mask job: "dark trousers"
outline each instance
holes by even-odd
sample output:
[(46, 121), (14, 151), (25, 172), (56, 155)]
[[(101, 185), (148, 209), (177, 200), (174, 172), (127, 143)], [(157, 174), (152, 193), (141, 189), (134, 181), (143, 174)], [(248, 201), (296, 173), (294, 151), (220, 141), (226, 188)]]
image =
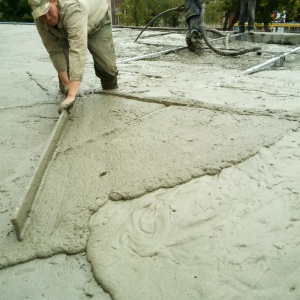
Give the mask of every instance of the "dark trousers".
[(240, 10), (239, 25), (238, 25), (243, 31), (245, 28), (245, 22), (248, 21), (248, 30), (254, 29), (255, 17), (256, 0), (241, 0), (241, 6)]
[(200, 0), (185, 0), (185, 16), (186, 20), (191, 17), (194, 16), (200, 16), (201, 14), (201, 10), (203, 2)]
[(204, 27), (204, 10), (203, 1), (201, 0), (185, 0), (185, 18), (187, 22), (189, 31), (194, 30), (200, 31), (200, 27)]

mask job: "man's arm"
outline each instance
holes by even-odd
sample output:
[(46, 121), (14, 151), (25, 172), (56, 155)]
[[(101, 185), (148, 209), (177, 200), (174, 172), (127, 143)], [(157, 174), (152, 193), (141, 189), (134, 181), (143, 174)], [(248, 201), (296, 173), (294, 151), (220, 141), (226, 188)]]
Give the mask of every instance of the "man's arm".
[(38, 32), (46, 49), (53, 64), (58, 73), (63, 72), (67, 72), (67, 61), (59, 42), (59, 38), (54, 35), (51, 31), (47, 30), (45, 26), (46, 26), (41, 20), (37, 19), (35, 22)]
[(58, 74), (62, 82), (62, 83), (68, 91), (68, 94), (65, 100), (64, 101), (65, 104), (70, 103), (74, 101), (77, 93), (80, 87), (81, 81), (78, 81), (74, 80), (70, 82), (68, 77), (67, 72), (60, 72)]
[(78, 4), (74, 7), (70, 7), (66, 13), (63, 20), (63, 25), (65, 29), (68, 33), (69, 51), (69, 78), (67, 72), (59, 72), (59, 76), (63, 84), (68, 91), (68, 95), (63, 102), (64, 106), (74, 101), (77, 93), (80, 87), (83, 78), (85, 67), (87, 52), (87, 29), (88, 15), (86, 11)]
[(68, 76), (67, 72), (59, 72), (58, 74), (61, 80), (61, 81), (65, 88), (68, 92), (68, 94), (65, 100), (64, 101), (68, 103), (71, 102), (73, 102), (80, 87), (81, 81), (74, 81), (70, 82)]

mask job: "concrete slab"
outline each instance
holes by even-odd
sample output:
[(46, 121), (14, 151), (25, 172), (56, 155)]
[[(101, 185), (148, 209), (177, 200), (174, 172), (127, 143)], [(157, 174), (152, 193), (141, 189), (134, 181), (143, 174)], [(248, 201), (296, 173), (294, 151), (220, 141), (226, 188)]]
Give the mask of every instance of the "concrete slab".
[(72, 256), (68, 256), (64, 254), (62, 254), (46, 259), (37, 259), (24, 264), (5, 269), (0, 272), (1, 298), (4, 299), (66, 299), (87, 299), (89, 298), (101, 300), (108, 300), (112, 298), (106, 293), (105, 293), (97, 283), (92, 275), (90, 266), (84, 254), (80, 254)]
[[(201, 177), (183, 185), (179, 185), (171, 189), (161, 189), (134, 200), (117, 203), (110, 201), (92, 217), (91, 226), (92, 231), (88, 244), (88, 257), (92, 264), (96, 278), (115, 299), (160, 299), (163, 294), (163, 299), (229, 299), (235, 298), (256, 299), (299, 299), (299, 278), (300, 273), (299, 238), (299, 201), (299, 131), (288, 134), (269, 148), (263, 148), (257, 154), (246, 160), (221, 171), (218, 175)], [(120, 291), (120, 282), (124, 282), (129, 277), (128, 287)], [(286, 147), (290, 148), (287, 155)]]
[[(299, 246), (299, 161), (299, 55), (291, 56), (283, 68), (273, 67), (250, 76), (243, 76), (242, 71), (271, 57), (270, 52), (259, 56), (254, 53), (234, 58), (221, 57), (207, 51), (200, 57), (186, 50), (145, 61), (131, 62), (120, 66), (119, 89), (112, 93), (101, 91), (99, 81), (94, 75), (92, 59), (88, 58), (85, 78), (75, 106), (54, 158), (50, 163), (38, 194), (24, 241), (18, 242), (9, 221), (10, 217), (33, 173), (34, 168), (58, 117), (56, 107), (61, 99), (57, 91), (56, 75), (36, 33), (34, 27), (5, 25), (1, 31), (5, 56), (0, 63), (8, 69), (15, 56), (19, 62), (1, 88), (1, 95), (14, 94), (15, 100), (5, 102), (0, 112), (9, 123), (3, 121), (1, 152), (7, 153), (3, 160), (5, 176), (1, 179), (1, 216), (0, 277), (12, 276), (10, 282), (3, 280), (1, 284), (12, 285), (16, 275), (40, 262), (37, 258), (43, 258), (42, 270), (50, 270), (49, 259), (60, 259), (61, 253), (68, 254), (70, 265), (61, 264), (49, 275), (49, 289), (56, 291), (56, 275), (67, 270), (65, 278), (82, 278), (82, 282), (89, 282), (92, 274), (88, 266), (83, 271), (75, 261), (79, 252), (84, 257), (87, 249), (94, 276), (101, 287), (93, 294), (107, 300), (108, 295), (102, 292), (101, 286), (115, 299), (188, 299), (228, 299), (249, 295), (249, 299), (280, 299), (287, 294), (290, 300), (299, 298), (298, 276)], [(135, 43), (136, 31), (128, 29), (115, 29), (114, 34), (118, 60), (184, 45), (184, 34), (177, 34), (164, 36), (154, 35)], [(289, 50), (294, 46), (262, 44), (263, 50)], [(72, 295), (72, 299), (89, 299), (91, 292), (83, 292), (84, 285), (80, 284), (79, 292)], [(30, 275), (30, 282), (22, 282), (22, 290), (30, 289), (37, 270)], [(231, 47), (250, 47), (250, 43), (236, 41)], [(14, 45), (22, 41), (26, 56)], [(10, 299), (18, 299), (16, 294), (5, 290)], [(33, 96), (42, 93), (41, 102)], [(77, 283), (71, 279), (70, 284), (76, 289)], [(279, 278), (286, 278), (282, 284), (278, 285)], [(21, 90), (11, 88), (10, 82)], [(24, 92), (31, 85), (32, 91)]]

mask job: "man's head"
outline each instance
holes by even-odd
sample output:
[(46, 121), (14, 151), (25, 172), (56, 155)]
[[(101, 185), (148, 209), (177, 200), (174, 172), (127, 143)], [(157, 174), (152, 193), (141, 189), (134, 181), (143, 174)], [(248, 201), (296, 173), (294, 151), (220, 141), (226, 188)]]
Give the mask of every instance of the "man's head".
[(28, 0), (28, 2), (32, 9), (32, 14), (34, 19), (40, 18), (46, 23), (51, 26), (55, 26), (57, 24), (59, 16), (58, 11), (57, 4), (57, 0)]
[(48, 13), (50, 5), (49, 1), (47, 0), (28, 0), (28, 4), (31, 6), (32, 10), (32, 15), (34, 19), (36, 19), (45, 14)]

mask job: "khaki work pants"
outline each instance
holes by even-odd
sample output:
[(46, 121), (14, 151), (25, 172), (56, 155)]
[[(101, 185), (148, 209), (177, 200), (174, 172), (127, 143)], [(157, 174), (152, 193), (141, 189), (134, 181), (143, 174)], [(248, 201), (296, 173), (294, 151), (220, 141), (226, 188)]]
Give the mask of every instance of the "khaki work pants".
[[(111, 89), (117, 87), (117, 79), (118, 71), (116, 65), (116, 60), (115, 51), (112, 34), (111, 19), (108, 12), (93, 33), (88, 36), (88, 49), (92, 55), (94, 62), (94, 67), (96, 76), (101, 79), (101, 84), (103, 89)], [(67, 61), (68, 69), (69, 74), (69, 45), (67, 39), (61, 39), (61, 44)], [(60, 88), (63, 87), (60, 80)]]
[(108, 12), (101, 22), (96, 30), (96, 32), (88, 36), (88, 48), (92, 55), (94, 60), (94, 65), (96, 76), (100, 78), (103, 89), (109, 89), (115, 87), (117, 84), (117, 75), (118, 73), (116, 65), (116, 60), (115, 51), (112, 34), (111, 20)]

